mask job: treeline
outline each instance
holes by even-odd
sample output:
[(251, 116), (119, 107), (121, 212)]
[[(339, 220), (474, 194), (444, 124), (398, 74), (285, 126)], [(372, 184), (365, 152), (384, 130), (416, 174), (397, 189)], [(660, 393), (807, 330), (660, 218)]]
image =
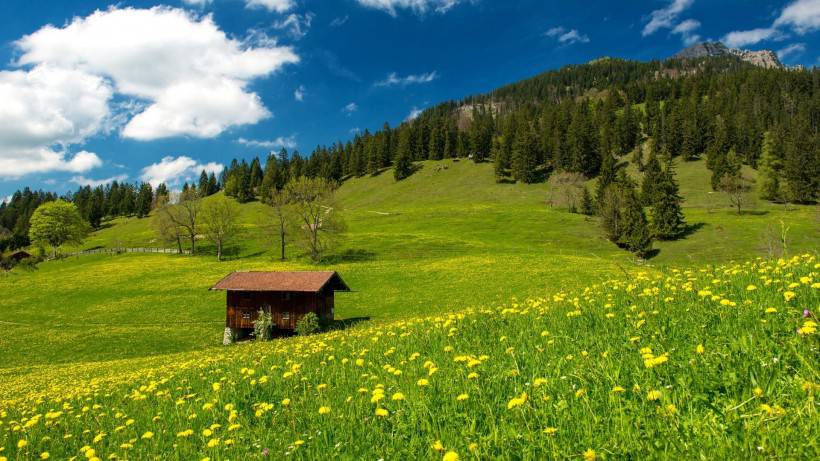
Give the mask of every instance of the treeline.
[[(44, 203), (60, 199), (74, 204), (82, 218), (93, 228), (99, 228), (104, 219), (135, 216), (141, 218), (148, 216), (152, 210), (159, 208), (171, 200), (171, 193), (165, 184), (161, 184), (154, 188), (148, 183), (129, 183), (113, 181), (109, 184), (94, 187), (82, 186), (75, 191), (67, 193), (61, 197), (54, 193), (39, 191), (32, 191), (28, 188), (15, 192), (7, 203), (0, 204), (0, 251), (25, 247), (30, 245), (29, 232), (31, 216), (38, 207)], [(221, 190), (221, 185), (214, 174), (202, 171), (198, 182), (190, 185), (186, 182), (182, 189), (183, 193), (194, 192), (201, 197), (209, 196)]]
[[(763, 156), (764, 133), (772, 133), (769, 164), (783, 187), (783, 200), (808, 203), (818, 198), (820, 163), (818, 152), (818, 126), (820, 119), (820, 74), (817, 70), (803, 71), (762, 69), (731, 58), (713, 58), (696, 61), (675, 61), (643, 63), (608, 59), (585, 65), (569, 66), (483, 95), (441, 104), (394, 128), (386, 124), (374, 134), (366, 130), (349, 141), (318, 147), (305, 159), (294, 155), (286, 166), (282, 156), (276, 157), (278, 164), (304, 175), (338, 181), (351, 176), (375, 175), (391, 165), (398, 181), (412, 173), (412, 161), (468, 157), (477, 162), (494, 161), (497, 180), (540, 181), (553, 171), (581, 173), (588, 178), (597, 177), (606, 154), (618, 157), (631, 153), (647, 139), (653, 139), (658, 155), (693, 160), (706, 157), (717, 186), (725, 172), (743, 164), (758, 168)], [(247, 200), (264, 167), (256, 160), (250, 164), (236, 162), (230, 171), (242, 170), (235, 195)], [(635, 161), (642, 162), (641, 151)]]

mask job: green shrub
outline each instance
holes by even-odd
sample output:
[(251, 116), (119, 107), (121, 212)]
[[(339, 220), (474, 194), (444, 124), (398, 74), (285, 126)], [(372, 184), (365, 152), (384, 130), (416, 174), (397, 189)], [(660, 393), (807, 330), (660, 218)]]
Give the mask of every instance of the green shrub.
[(309, 312), (297, 321), (296, 327), (296, 331), (298, 335), (303, 336), (312, 334), (316, 333), (320, 331), (320, 322), (318, 317), (314, 312)]
[(260, 309), (258, 312), (258, 318), (253, 322), (254, 328), (254, 335), (257, 340), (268, 341), (271, 337), (271, 332), (273, 324), (271, 313)]

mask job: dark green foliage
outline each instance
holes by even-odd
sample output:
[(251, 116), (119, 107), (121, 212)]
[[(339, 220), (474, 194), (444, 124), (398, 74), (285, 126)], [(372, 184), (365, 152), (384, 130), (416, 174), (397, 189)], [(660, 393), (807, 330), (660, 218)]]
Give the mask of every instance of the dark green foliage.
[(595, 205), (592, 196), (589, 191), (585, 186), (583, 189), (581, 205), (581, 214), (588, 216), (592, 216), (595, 212)]
[(674, 169), (670, 163), (661, 174), (650, 204), (652, 207), (652, 219), (651, 228), (653, 237), (660, 240), (667, 240), (676, 238), (681, 235), (685, 226), (685, 222), (681, 205), (683, 200), (679, 193), (679, 188), (674, 176)]
[(711, 178), (711, 183), (713, 190), (720, 190), (720, 183), (725, 176), (731, 176), (733, 177), (739, 175), (741, 170), (741, 163), (734, 149), (732, 149), (727, 153), (723, 153), (716, 151), (711, 153), (714, 157), (711, 162), (712, 175)]
[(620, 220), (619, 228), (620, 232), (618, 243), (628, 250), (642, 258), (646, 257), (652, 248), (652, 239), (647, 219), (640, 201), (633, 187), (622, 186), (622, 208), (619, 216)]
[(524, 122), (519, 124), (516, 133), (513, 145), (511, 165), (513, 178), (518, 181), (529, 183), (535, 182), (536, 178), (537, 154), (538, 145), (535, 133), (533, 127), (528, 123)]
[(409, 131), (403, 131), (400, 135), (398, 150), (396, 158), (394, 160), (394, 177), (397, 182), (408, 177), (412, 174), (411, 147), (411, 140)]
[[(136, 201), (136, 213), (139, 218), (143, 218), (149, 214), (152, 208), (153, 200), (153, 191), (151, 185), (147, 183), (141, 183), (139, 191)], [(207, 183), (206, 188), (207, 190)]]
[(654, 152), (651, 152), (644, 167), (644, 174), (641, 186), (641, 192), (640, 197), (644, 205), (648, 206), (655, 202), (662, 191), (660, 189), (660, 181), (663, 175), (660, 162)]
[(308, 312), (299, 319), (296, 324), (295, 331), (298, 335), (303, 336), (314, 334), (319, 332), (321, 328), (319, 317), (313, 312)]
[(810, 203), (820, 198), (820, 138), (816, 128), (812, 131), (807, 114), (801, 112), (795, 120), (785, 144), (785, 157), (783, 167), (783, 174), (785, 182), (785, 194), (788, 201), (796, 203)]
[(609, 153), (605, 153), (602, 162), (598, 179), (596, 191), (596, 202), (600, 204), (605, 199), (607, 188), (617, 180), (618, 166), (614, 157)]
[(783, 182), (783, 166), (782, 151), (775, 144), (774, 134), (770, 131), (764, 134), (764, 139), (762, 145), (761, 157), (759, 163), (759, 194), (762, 199), (772, 201), (780, 201), (784, 200)]

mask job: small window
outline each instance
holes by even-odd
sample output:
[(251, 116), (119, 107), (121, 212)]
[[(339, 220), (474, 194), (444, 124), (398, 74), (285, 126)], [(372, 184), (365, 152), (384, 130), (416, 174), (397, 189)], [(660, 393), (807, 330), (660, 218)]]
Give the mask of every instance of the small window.
[(250, 320), (251, 316), (249, 313), (243, 313), (242, 316), (242, 320)]
[(284, 312), (282, 312), (281, 316), (282, 320), (290, 320), (290, 313), (286, 311)]

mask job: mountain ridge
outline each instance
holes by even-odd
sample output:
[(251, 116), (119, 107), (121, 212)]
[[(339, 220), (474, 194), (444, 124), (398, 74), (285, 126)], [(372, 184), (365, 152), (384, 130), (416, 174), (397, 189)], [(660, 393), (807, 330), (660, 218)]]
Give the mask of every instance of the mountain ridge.
[(786, 69), (773, 50), (748, 50), (735, 48), (731, 48), (720, 42), (714, 42), (701, 42), (688, 47), (673, 55), (671, 59), (698, 59), (708, 57), (734, 56), (745, 62), (761, 67), (769, 69)]

